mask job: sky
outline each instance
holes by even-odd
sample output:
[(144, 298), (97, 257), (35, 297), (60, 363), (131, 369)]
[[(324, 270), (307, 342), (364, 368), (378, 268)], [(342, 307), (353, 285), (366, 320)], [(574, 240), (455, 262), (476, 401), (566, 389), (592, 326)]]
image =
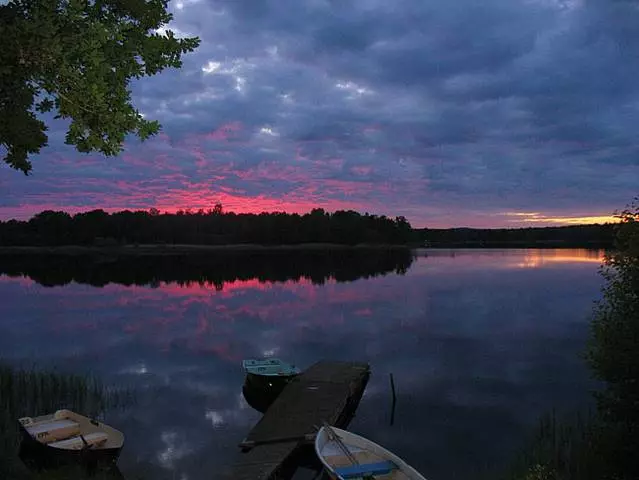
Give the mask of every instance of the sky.
[(403, 215), (416, 227), (508, 227), (603, 222), (639, 194), (639, 143), (636, 139), (639, 112), (639, 1), (629, 0), (334, 0), (181, 0), (168, 3), (175, 19), (166, 27), (179, 36), (199, 36), (203, 42), (195, 52), (185, 55), (183, 68), (132, 82), (132, 102), (147, 118), (161, 121), (163, 133), (143, 143), (131, 137), (118, 157), (78, 153), (64, 143), (66, 123), (50, 122), (49, 145), (33, 158), (33, 174), (28, 176), (0, 165), (0, 219), (27, 218), (44, 209), (79, 211), (97, 208), (109, 210), (158, 208), (163, 211), (208, 208), (220, 201), (226, 210), (240, 212), (281, 211), (304, 213), (313, 208), (348, 209), (392, 216)]

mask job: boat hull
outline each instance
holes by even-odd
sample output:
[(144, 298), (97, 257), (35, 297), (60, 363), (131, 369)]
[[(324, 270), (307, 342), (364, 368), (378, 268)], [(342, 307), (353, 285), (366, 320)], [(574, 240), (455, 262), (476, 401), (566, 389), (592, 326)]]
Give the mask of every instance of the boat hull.
[(297, 374), (287, 375), (280, 375), (276, 376), (270, 375), (262, 375), (251, 373), (246, 373), (245, 384), (251, 387), (260, 388), (282, 388), (291, 380), (297, 376)]
[(283, 390), (286, 384), (276, 385), (272, 386), (256, 385), (245, 382), (242, 389), (243, 395), (248, 404), (254, 409), (261, 413), (265, 413), (270, 406), (277, 398)]
[(280, 394), (288, 383), (300, 374), (299, 368), (275, 358), (268, 358), (264, 359), (247, 359), (243, 360), (242, 365), (245, 375), (245, 379), (243, 387), (243, 394), (248, 403), (259, 412), (264, 413)]
[[(21, 443), (20, 448), (21, 456), (35, 466), (39, 463), (45, 466), (59, 466), (71, 464), (76, 464), (91, 468), (96, 466), (107, 467), (114, 466), (119, 457), (125, 439), (121, 432), (103, 423), (68, 410), (59, 410), (53, 414), (36, 417), (25, 417), (18, 420), (21, 437)], [(77, 442), (77, 438), (82, 438), (85, 446)], [(100, 438), (99, 443), (95, 443), (96, 435)]]
[(20, 456), (26, 461), (42, 467), (51, 467), (75, 464), (81, 465), (88, 468), (99, 467), (109, 467), (115, 465), (123, 447), (97, 449), (93, 450), (70, 450), (55, 448), (39, 442), (30, 435), (24, 427), (20, 426), (21, 434)]

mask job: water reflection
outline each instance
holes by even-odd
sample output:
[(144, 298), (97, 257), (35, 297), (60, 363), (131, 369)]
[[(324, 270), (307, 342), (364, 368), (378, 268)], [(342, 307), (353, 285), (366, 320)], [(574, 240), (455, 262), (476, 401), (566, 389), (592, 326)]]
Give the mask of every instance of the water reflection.
[(599, 265), (601, 264), (604, 256), (604, 250), (599, 250), (576, 249), (574, 250), (568, 250), (564, 251), (560, 250), (543, 251), (537, 250), (527, 251), (523, 261), (518, 265), (523, 268), (537, 268), (548, 264), (557, 263), (593, 263)]
[(508, 268), (519, 266), (528, 266), (535, 267), (555, 263), (601, 263), (606, 251), (602, 249), (445, 249), (415, 249), (416, 254), (421, 257), (445, 257), (462, 259), (471, 258), (473, 264), (499, 259), (499, 263), (495, 267)]
[(195, 283), (222, 290), (227, 283), (243, 280), (266, 282), (307, 279), (316, 284), (321, 284), (328, 280), (347, 281), (393, 272), (404, 274), (413, 261), (412, 251), (404, 248), (361, 247), (325, 249), (319, 248), (291, 248), (252, 250), (224, 250), (212, 253), (167, 253), (159, 255), (147, 252), (138, 253), (134, 250), (119, 255), (102, 252), (51, 255), (41, 251), (16, 253), (0, 252), (0, 273), (15, 277), (27, 276), (46, 286), (66, 285), (73, 282), (99, 286), (115, 283), (130, 285), (158, 286), (162, 283), (175, 283), (188, 286)]
[[(103, 289), (76, 282), (51, 288), (22, 277), (0, 277), (0, 352), (14, 362), (36, 359), (64, 370), (91, 371), (112, 382), (135, 387), (138, 403), (125, 411), (109, 413), (107, 420), (124, 430), (127, 440), (120, 461), (121, 472), (152, 478), (204, 478), (231, 462), (238, 444), (260, 416), (243, 399), (240, 359), (275, 354), (304, 368), (322, 358), (370, 361), (373, 374), (351, 429), (390, 447), (432, 479), (471, 478), (484, 465), (502, 463), (514, 452), (540, 414), (551, 408), (570, 409), (586, 405), (591, 384), (579, 357), (588, 330), (587, 321), (593, 299), (597, 297), (600, 281), (592, 252), (570, 251), (433, 250), (421, 253), (404, 276), (391, 266), (385, 276), (345, 272), (344, 257), (329, 261), (332, 269), (342, 266), (346, 283), (331, 277), (318, 284), (301, 270), (294, 281), (262, 270), (263, 278), (252, 277), (216, 284), (188, 282), (185, 270), (179, 282), (164, 280), (156, 269), (154, 286), (123, 285), (124, 275), (109, 281), (104, 272), (99, 273)], [(388, 373), (394, 373), (398, 395), (395, 425), (389, 428), (390, 396)], [(536, 258), (534, 268), (520, 268), (521, 264)], [(40, 268), (34, 278), (51, 278)]]

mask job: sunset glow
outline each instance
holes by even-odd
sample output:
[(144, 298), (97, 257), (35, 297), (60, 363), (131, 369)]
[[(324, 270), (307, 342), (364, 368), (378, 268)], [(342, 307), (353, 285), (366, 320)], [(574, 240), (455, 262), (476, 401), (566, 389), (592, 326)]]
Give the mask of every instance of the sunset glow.
[(257, 15), (251, 3), (232, 0), (193, 1), (173, 0), (167, 5), (174, 18), (158, 32), (200, 36), (200, 48), (183, 57), (183, 67), (131, 82), (133, 103), (147, 118), (160, 121), (162, 132), (144, 143), (127, 137), (122, 154), (108, 159), (98, 154), (81, 154), (63, 143), (68, 125), (47, 115), (49, 146), (33, 157), (33, 175), (27, 176), (0, 165), (0, 220), (26, 219), (43, 210), (63, 210), (73, 213), (101, 208), (108, 212), (155, 208), (167, 212), (212, 208), (219, 201), (227, 212), (250, 213), (281, 211), (301, 214), (320, 207), (328, 211), (348, 209), (393, 217), (403, 215), (416, 227), (522, 227), (614, 222), (613, 212), (624, 208), (638, 192), (639, 164), (636, 157), (639, 84), (629, 80), (639, 65), (639, 58), (625, 53), (639, 50), (639, 41), (624, 25), (638, 14), (631, 2), (494, 1), (424, 2), (409, 0), (398, 7), (391, 2), (267, 2)]
[(512, 217), (511, 222), (519, 222), (550, 225), (577, 225), (596, 224), (617, 223), (621, 220), (617, 217), (612, 215), (590, 216), (578, 216), (564, 217), (544, 215), (544, 214), (537, 212), (519, 212), (517, 213), (506, 213), (505, 216)]

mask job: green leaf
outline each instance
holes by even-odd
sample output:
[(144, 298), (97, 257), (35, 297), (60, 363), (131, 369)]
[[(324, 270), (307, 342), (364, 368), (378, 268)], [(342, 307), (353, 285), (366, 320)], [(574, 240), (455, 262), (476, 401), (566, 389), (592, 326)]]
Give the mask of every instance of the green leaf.
[(43, 113), (51, 111), (54, 107), (55, 106), (54, 102), (50, 99), (44, 99), (38, 104), (36, 108), (39, 112)]

